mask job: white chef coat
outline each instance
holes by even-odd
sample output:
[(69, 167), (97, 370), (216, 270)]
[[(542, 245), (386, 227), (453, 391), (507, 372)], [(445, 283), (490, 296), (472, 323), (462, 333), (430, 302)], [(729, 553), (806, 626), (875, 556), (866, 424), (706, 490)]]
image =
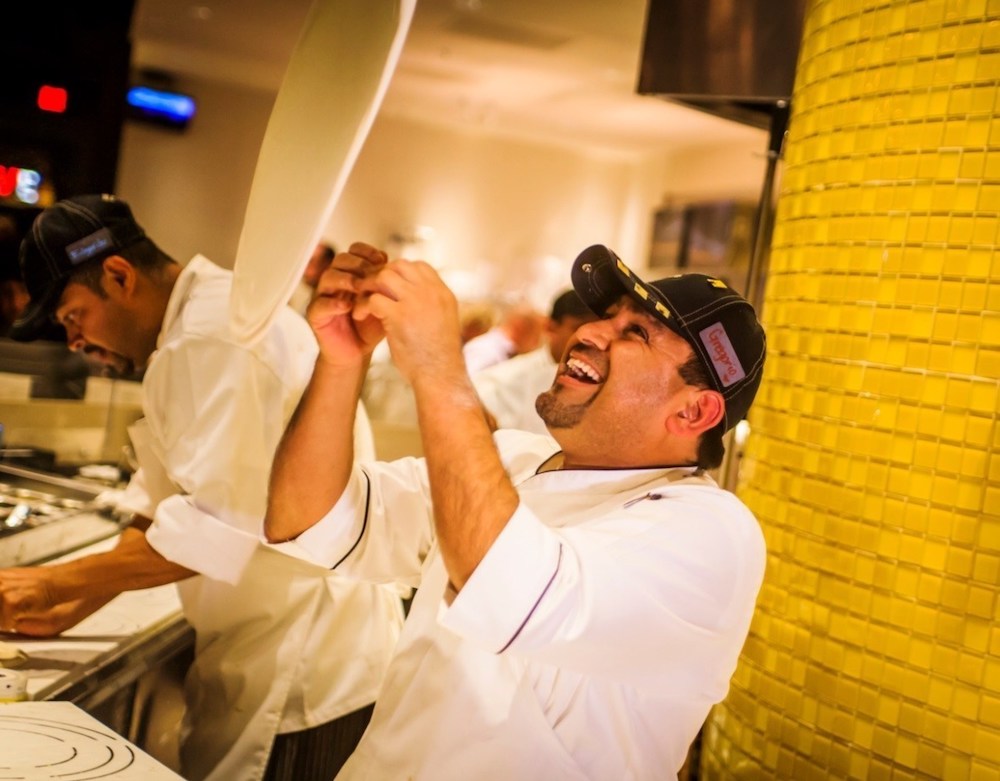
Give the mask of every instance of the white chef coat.
[(747, 632), (764, 569), (765, 547), (756, 519), (738, 499), (692, 468), (535, 471), (557, 448), (551, 439), (515, 431), (500, 431), (495, 439), (521, 500), (517, 510), (459, 594), (455, 595), (433, 540), (430, 492), (423, 460), (357, 465), (347, 491), (324, 519), (295, 540), (275, 547), (362, 578), (421, 583), (367, 732), (337, 779), (504, 779), (662, 779), (678, 770), (710, 707), (724, 697)]
[(304, 316), (316, 290), (300, 279), (291, 295), (288, 305), (296, 312)]
[(506, 360), (489, 367), (473, 375), (472, 380), (477, 393), (484, 406), (495, 418), (500, 428), (512, 428), (542, 434), (548, 434), (545, 424), (537, 414), (535, 404), (537, 397), (552, 386), (558, 364), (552, 358), (550, 349), (547, 344), (535, 350)]
[(515, 354), (516, 346), (500, 327), (494, 327), (485, 333), (471, 339), (463, 345), (463, 354), (467, 371), (470, 375), (509, 358)]
[[(277, 554), (259, 542), (272, 455), (311, 373), (318, 347), (306, 323), (289, 309), (283, 311), (263, 339), (251, 347), (238, 343), (228, 330), (228, 301), (233, 275), (198, 255), (181, 271), (170, 297), (158, 342), (142, 382), (144, 419), (135, 429), (133, 440), (141, 468), (128, 493), (130, 507), (153, 517), (146, 537), (160, 555), (202, 574), (178, 583), (185, 616), (197, 632), (195, 659), (187, 680), (185, 726), (182, 735), (182, 765), (187, 780), (252, 781), (261, 778), (275, 734), (320, 725), (373, 702), (403, 621), (397, 590), (351, 581), (318, 567)], [(374, 453), (367, 421), (359, 409), (357, 448)]]

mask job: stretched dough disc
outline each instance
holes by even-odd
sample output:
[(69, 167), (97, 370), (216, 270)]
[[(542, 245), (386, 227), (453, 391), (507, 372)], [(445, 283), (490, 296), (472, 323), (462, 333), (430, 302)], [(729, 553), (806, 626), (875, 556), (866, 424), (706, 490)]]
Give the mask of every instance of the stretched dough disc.
[(230, 320), (233, 333), (247, 344), (261, 337), (291, 296), (341, 192), (382, 101), (410, 25), (416, 0), (316, 0), (285, 74), (261, 146), (234, 265), (235, 278), (230, 303)]

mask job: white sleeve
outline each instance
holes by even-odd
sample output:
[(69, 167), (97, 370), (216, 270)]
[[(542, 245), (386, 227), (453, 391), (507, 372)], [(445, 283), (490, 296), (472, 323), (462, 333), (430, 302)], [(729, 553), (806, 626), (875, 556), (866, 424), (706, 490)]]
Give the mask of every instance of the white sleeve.
[(145, 379), (147, 418), (158, 458), (180, 492), (161, 500), (146, 536), (152, 546), (167, 559), (212, 578), (232, 583), (237, 581), (259, 542), (259, 531), (265, 510), (267, 485), (273, 453), (283, 431), (289, 391), (281, 378), (250, 351), (214, 339), (187, 339), (161, 350)]
[(430, 496), (423, 459), (405, 458), (391, 463), (375, 462), (355, 465), (347, 487), (341, 497), (323, 519), (292, 541), (272, 545), (276, 550), (337, 571), (347, 577), (379, 583), (396, 583), (411, 587), (418, 587), (423, 563), (432, 544), (434, 535)]
[(145, 483), (145, 472), (141, 467), (132, 476), (127, 485), (117, 498), (116, 509), (123, 513), (133, 513), (151, 519), (155, 516), (156, 502), (151, 498)]

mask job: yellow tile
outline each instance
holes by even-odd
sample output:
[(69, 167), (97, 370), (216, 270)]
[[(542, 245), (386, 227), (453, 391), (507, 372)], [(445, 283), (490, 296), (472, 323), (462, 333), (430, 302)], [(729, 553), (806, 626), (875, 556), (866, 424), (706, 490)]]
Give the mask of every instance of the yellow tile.
[(920, 772), (933, 778), (943, 778), (942, 774), (944, 766), (944, 752), (940, 747), (923, 742), (921, 742), (918, 747), (916, 769)]
[(1000, 728), (1000, 698), (988, 694), (984, 694), (982, 699), (980, 713), (980, 721), (984, 724), (991, 727)]
[(966, 754), (973, 754), (976, 735), (975, 726), (965, 719), (976, 718), (969, 715), (971, 703), (968, 697), (968, 690), (959, 687), (955, 687), (956, 696), (953, 700), (952, 706), (955, 715), (961, 717), (954, 719), (949, 725), (946, 737), (946, 745), (950, 748)]
[(977, 581), (988, 584), (1000, 582), (1000, 557), (984, 552), (977, 552), (974, 557), (973, 572), (973, 578)]
[[(969, 598), (968, 613), (973, 616), (985, 619), (992, 619), (997, 605), (995, 589), (988, 589), (972, 584), (969, 589)], [(994, 683), (1000, 684), (1000, 680)]]
[(945, 752), (944, 759), (943, 771), (940, 778), (945, 779), (969, 779), (972, 771), (972, 764), (971, 757), (964, 752), (957, 754)]
[[(953, 699), (953, 689), (952, 682), (937, 676), (931, 676), (927, 701), (930, 706), (942, 711), (950, 711)], [(952, 723), (950, 719), (942, 723), (934, 719), (933, 713), (927, 713), (927, 728), (933, 738), (939, 742), (946, 742)]]
[(959, 509), (977, 512), (983, 508), (985, 493), (985, 487), (980, 480), (976, 479), (973, 480), (966, 479), (957, 481), (954, 503), (955, 507)]
[(971, 179), (979, 179), (983, 177), (986, 157), (985, 153), (977, 150), (972, 150), (964, 149), (961, 154), (961, 161), (959, 165), (958, 176)]
[(971, 205), (966, 206), (965, 208), (972, 209), (983, 212), (993, 212), (1000, 211), (1000, 185), (985, 183), (977, 183), (978, 191), (978, 197), (972, 201)]
[[(985, 452), (967, 448), (962, 451), (957, 467), (959, 472), (966, 477), (979, 478), (986, 478), (987, 474), (988, 456)], [(949, 462), (953, 466), (957, 463), (953, 460)]]
[(978, 544), (981, 550), (1000, 553), (1000, 519), (987, 517), (983, 519), (979, 527), (979, 531)]
[[(962, 282), (943, 280), (937, 286), (937, 296), (936, 305), (940, 307), (945, 307), (957, 309), (961, 307), (962, 287)], [(968, 258), (971, 253), (965, 251), (966, 265), (968, 262)]]
[[(943, 584), (943, 578), (939, 575), (923, 571), (920, 576), (917, 594), (918, 598), (933, 604), (940, 601)], [(936, 614), (932, 612), (923, 617), (931, 619), (936, 619)]]
[(974, 221), (972, 216), (961, 216), (953, 215), (949, 221), (948, 232), (948, 241), (952, 244), (966, 244), (971, 243), (973, 235)]
[(1000, 350), (995, 350), (983, 349), (978, 351), (975, 366), (975, 373), (979, 376), (991, 378), (1000, 378)]
[(956, 328), (953, 339), (960, 341), (981, 343), (986, 347), (991, 343), (989, 337), (984, 336), (984, 332), (990, 325), (985, 315), (973, 313), (955, 315)]
[[(915, 768), (917, 761), (917, 751), (918, 745), (917, 741), (909, 737), (900, 734), (897, 739), (894, 761), (901, 764), (907, 768)], [(912, 774), (908, 775), (901, 773), (897, 773), (894, 769), (893, 777), (909, 778), (913, 778)]]
[(875, 753), (888, 758), (893, 757), (895, 746), (895, 734), (887, 729), (876, 723), (873, 730), (872, 741), (872, 748)]
[(991, 776), (995, 779), (997, 770), (996, 766), (1000, 761), (1000, 734), (983, 729), (977, 730), (974, 746), (974, 750), (977, 757), (982, 760), (989, 758), (994, 759), (992, 772), (988, 771), (985, 765), (983, 767), (983, 778), (987, 778)]
[(972, 383), (969, 379), (958, 377), (949, 377), (947, 381), (946, 403), (951, 406), (958, 407), (966, 407), (970, 403), (972, 387)]

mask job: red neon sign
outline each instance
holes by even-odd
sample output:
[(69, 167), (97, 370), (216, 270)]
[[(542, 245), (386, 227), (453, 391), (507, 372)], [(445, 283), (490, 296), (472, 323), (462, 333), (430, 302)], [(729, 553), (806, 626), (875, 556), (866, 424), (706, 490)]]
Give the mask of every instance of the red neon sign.
[(0, 165), (0, 198), (7, 198), (11, 196), (26, 204), (36, 204), (39, 200), (39, 190), (42, 180), (41, 174), (36, 170), (10, 166)]
[(37, 105), (41, 110), (56, 113), (62, 113), (66, 111), (68, 100), (68, 93), (66, 89), (59, 87), (48, 85), (44, 85), (38, 90)]

